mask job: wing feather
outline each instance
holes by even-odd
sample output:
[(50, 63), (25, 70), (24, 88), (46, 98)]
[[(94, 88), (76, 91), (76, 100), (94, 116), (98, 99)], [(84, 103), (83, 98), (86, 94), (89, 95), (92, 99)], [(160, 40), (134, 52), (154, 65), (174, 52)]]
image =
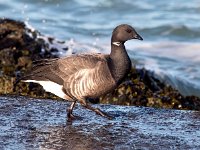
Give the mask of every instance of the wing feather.
[(73, 55), (66, 57), (61, 58), (45, 59), (40, 60), (36, 61), (33, 62), (33, 66), (31, 72), (26, 75), (27, 76), (22, 77), (22, 80), (36, 80), (40, 81), (42, 80), (47, 81), (49, 80), (61, 85), (71, 76), (72, 76), (78, 72), (83, 69), (90, 69), (95, 67), (98, 62), (106, 61), (108, 55), (96, 54), (80, 54), (76, 55)]

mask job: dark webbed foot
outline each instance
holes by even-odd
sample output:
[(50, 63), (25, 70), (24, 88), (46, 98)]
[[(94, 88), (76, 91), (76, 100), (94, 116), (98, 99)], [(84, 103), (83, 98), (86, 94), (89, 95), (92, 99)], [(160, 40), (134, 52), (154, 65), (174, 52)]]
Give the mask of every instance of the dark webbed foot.
[(70, 122), (75, 119), (75, 116), (71, 113), (68, 112), (67, 115), (67, 119), (68, 117), (67, 121)]
[(67, 110), (67, 114), (68, 120), (66, 121), (71, 122), (74, 118), (75, 120), (75, 117), (72, 113), (74, 107), (76, 103), (76, 101), (74, 101), (74, 103), (73, 101), (71, 105)]
[(87, 104), (82, 106), (84, 106), (84, 107), (95, 112), (97, 114), (101, 116), (105, 117), (109, 119), (112, 119), (112, 117), (107, 114), (99, 109), (100, 108), (93, 108), (91, 105)]
[(113, 118), (106, 113), (102, 111), (98, 108), (94, 108), (94, 112), (95, 112), (99, 115), (105, 117), (109, 119), (111, 119)]

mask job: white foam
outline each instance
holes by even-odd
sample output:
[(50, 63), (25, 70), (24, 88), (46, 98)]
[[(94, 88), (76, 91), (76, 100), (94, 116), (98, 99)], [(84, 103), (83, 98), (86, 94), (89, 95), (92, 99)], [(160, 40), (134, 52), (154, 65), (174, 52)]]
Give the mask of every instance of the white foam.
[(51, 81), (41, 81), (31, 80), (27, 80), (23, 82), (32, 82), (40, 84), (42, 87), (43, 85), (44, 90), (48, 92), (50, 92), (58, 96), (59, 97), (63, 98), (64, 99), (65, 99), (65, 95), (66, 95), (63, 91), (63, 89), (62, 91), (63, 86)]
[(181, 42), (167, 41), (161, 41), (159, 42), (137, 42), (133, 44), (132, 42), (128, 42), (127, 45), (128, 48), (134, 51), (144, 52), (147, 54), (159, 56), (171, 58), (181, 60), (185, 60), (196, 63), (200, 63), (200, 54), (199, 52), (200, 48), (200, 44), (198, 43)]

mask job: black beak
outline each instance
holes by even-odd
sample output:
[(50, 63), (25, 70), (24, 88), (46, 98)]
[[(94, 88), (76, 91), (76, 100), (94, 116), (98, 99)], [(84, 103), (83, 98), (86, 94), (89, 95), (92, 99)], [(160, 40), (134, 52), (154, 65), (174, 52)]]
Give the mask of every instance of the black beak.
[(133, 38), (135, 39), (142, 40), (144, 39), (138, 34), (136, 34)]

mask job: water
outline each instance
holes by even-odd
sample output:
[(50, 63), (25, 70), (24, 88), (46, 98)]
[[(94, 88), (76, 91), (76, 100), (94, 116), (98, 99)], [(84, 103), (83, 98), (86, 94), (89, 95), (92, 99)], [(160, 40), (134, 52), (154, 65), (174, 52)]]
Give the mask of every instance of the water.
[(144, 67), (153, 71), (161, 79), (171, 84), (178, 89), (185, 95), (195, 95), (200, 96), (200, 67), (199, 69), (200, 61), (200, 4), (198, 0), (182, 1), (184, 0), (172, 0), (164, 1), (144, 0), (143, 1), (137, 0), (126, 0), (122, 1), (118, 0), (113, 1), (109, 0), (99, 0), (95, 1), (83, 0), (37, 0), (33, 1), (21, 0), (9, 0), (5, 1), (1, 0), (0, 5), (1, 12), (0, 17), (10, 18), (28, 22), (32, 26), (44, 34), (50, 35), (59, 39), (69, 41), (73, 41), (79, 45), (85, 45), (87, 50), (76, 47), (79, 51), (95, 51), (106, 53), (108, 53), (110, 48), (110, 37), (114, 27), (122, 23), (127, 23), (133, 25), (141, 36), (144, 38), (144, 41), (127, 41), (126, 46), (132, 59), (136, 59), (138, 67)]

